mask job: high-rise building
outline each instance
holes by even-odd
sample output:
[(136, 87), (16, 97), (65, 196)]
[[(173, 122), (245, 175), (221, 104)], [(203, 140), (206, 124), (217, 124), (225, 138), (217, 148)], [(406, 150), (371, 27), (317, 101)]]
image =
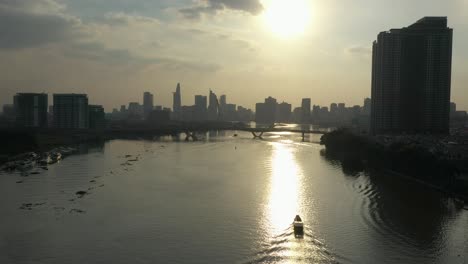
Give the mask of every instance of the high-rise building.
[(210, 90), (209, 98), (208, 115), (208, 120), (218, 120), (219, 114), (219, 104), (218, 99), (215, 93), (214, 93)]
[(21, 127), (44, 128), (48, 126), (47, 116), (48, 100), (48, 95), (44, 93), (19, 93), (14, 96), (14, 105), (16, 120), (16, 124)]
[(277, 122), (286, 123), (290, 122), (291, 121), (291, 117), (292, 105), (285, 102), (283, 102), (277, 105), (276, 120)]
[(219, 105), (219, 119), (222, 120), (227, 120), (227, 116), (226, 118), (227, 112), (226, 106), (227, 104), (227, 99), (226, 95), (222, 95), (220, 96)]
[(338, 110), (338, 105), (336, 103), (332, 103), (330, 106), (330, 113), (334, 115), (337, 114)]
[(305, 124), (308, 123), (310, 123), (311, 115), (311, 99), (309, 98), (304, 98), (303, 97), (301, 106), (302, 112), (302, 118), (301, 122)]
[(449, 127), (452, 53), (452, 38), (453, 30), (447, 27), (447, 17), (425, 17), (408, 27), (382, 32), (378, 35), (377, 41), (373, 43), (371, 129), (371, 134), (425, 133), (448, 133)]
[(255, 117), (256, 123), (265, 124), (270, 124), (275, 123), (276, 119), (277, 100), (274, 98), (270, 97), (266, 98), (264, 103), (257, 103), (256, 106), (256, 113)]
[(58, 128), (67, 129), (85, 129), (89, 128), (89, 119), (88, 98), (86, 94), (53, 94), (53, 114), (54, 126)]
[(370, 98), (366, 98), (365, 97), (363, 106), (362, 110), (362, 114), (368, 116), (370, 116), (371, 112), (371, 100)]
[(89, 115), (89, 128), (94, 129), (104, 129), (106, 125), (104, 108), (100, 105), (89, 105), (88, 109)]
[(148, 118), (149, 114), (153, 110), (154, 106), (154, 95), (149, 92), (144, 92), (143, 100), (143, 104), (144, 114), (145, 119)]
[(227, 99), (226, 95), (221, 95), (220, 98), (220, 106), (222, 107), (226, 105), (227, 103)]
[(182, 108), (181, 99), (181, 90), (180, 83), (177, 83), (176, 92), (173, 93), (173, 117), (171, 117), (175, 120), (179, 120), (182, 118), (181, 113)]
[(199, 121), (206, 120), (207, 106), (207, 96), (197, 95), (195, 97), (195, 101), (193, 117), (196, 121)]

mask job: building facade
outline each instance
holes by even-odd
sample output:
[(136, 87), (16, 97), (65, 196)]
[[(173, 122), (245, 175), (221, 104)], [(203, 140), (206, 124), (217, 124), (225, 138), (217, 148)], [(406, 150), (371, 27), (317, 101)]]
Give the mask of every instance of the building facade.
[(89, 128), (91, 129), (95, 129), (99, 130), (100, 129), (104, 129), (106, 126), (105, 113), (104, 108), (100, 105), (89, 105), (88, 109), (89, 117)]
[(392, 29), (379, 34), (377, 40), (373, 44), (371, 114), (371, 134), (380, 134), (421, 133), (440, 134), (449, 133), (450, 92), (451, 87), (452, 43), (452, 29), (447, 27), (447, 17), (425, 17), (408, 27), (400, 29)]
[(154, 108), (154, 96), (152, 93), (148, 92), (144, 92), (143, 99), (143, 105), (144, 115), (145, 119), (147, 119), (149, 115), (149, 113), (151, 113)]
[(176, 120), (180, 120), (182, 117), (182, 113), (181, 92), (181, 88), (180, 83), (177, 83), (176, 92), (173, 93), (173, 114), (172, 119)]
[(39, 128), (44, 128), (48, 126), (48, 95), (44, 93), (19, 93), (14, 96), (14, 109), (16, 120), (16, 125), (20, 127)]
[(53, 113), (54, 127), (62, 129), (85, 129), (89, 128), (89, 119), (88, 98), (86, 94), (53, 94)]

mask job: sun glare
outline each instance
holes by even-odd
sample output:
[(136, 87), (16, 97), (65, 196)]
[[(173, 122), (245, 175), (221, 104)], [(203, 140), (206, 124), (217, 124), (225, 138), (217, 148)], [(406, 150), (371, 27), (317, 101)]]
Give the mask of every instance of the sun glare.
[(307, 28), (311, 18), (311, 8), (309, 0), (271, 0), (265, 3), (266, 9), (264, 13), (264, 20), (269, 29), (274, 33), (279, 36), (286, 38), (292, 37), (304, 33)]

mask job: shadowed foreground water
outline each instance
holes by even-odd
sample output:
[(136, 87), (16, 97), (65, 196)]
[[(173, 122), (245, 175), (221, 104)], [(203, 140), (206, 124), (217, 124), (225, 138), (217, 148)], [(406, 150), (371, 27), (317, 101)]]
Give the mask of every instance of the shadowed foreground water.
[[(235, 138), (234, 132), (210, 133), (202, 142), (174, 142), (170, 139), (155, 141), (133, 141), (115, 140), (100, 146), (82, 146), (82, 154), (71, 156), (46, 170), (34, 169), (40, 173), (23, 177), (18, 173), (0, 175), (0, 263), (247, 263), (468, 263), (468, 211), (464, 211), (451, 199), (429, 188), (417, 184), (409, 180), (382, 172), (350, 173), (336, 162), (325, 158), (321, 153), (322, 147), (315, 143), (320, 136), (311, 136), (308, 142), (301, 142), (300, 135), (281, 133), (266, 135), (263, 140), (252, 140), (249, 133), (241, 133)], [(304, 239), (293, 238), (291, 224), (295, 214), (300, 214), (307, 226)], [(77, 190), (89, 192), (81, 198), (76, 195)]]

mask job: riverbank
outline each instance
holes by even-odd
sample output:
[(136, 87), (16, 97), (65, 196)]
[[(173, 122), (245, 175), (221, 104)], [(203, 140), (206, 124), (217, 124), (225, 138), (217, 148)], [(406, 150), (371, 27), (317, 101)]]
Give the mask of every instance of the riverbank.
[(468, 161), (462, 153), (465, 146), (453, 141), (449, 141), (445, 138), (424, 136), (372, 137), (355, 134), (348, 130), (341, 129), (324, 135), (321, 139), (321, 144), (326, 146), (325, 155), (330, 158), (341, 162), (343, 169), (351, 172), (364, 170), (366, 168), (377, 168), (408, 176), (461, 199), (468, 203)]

